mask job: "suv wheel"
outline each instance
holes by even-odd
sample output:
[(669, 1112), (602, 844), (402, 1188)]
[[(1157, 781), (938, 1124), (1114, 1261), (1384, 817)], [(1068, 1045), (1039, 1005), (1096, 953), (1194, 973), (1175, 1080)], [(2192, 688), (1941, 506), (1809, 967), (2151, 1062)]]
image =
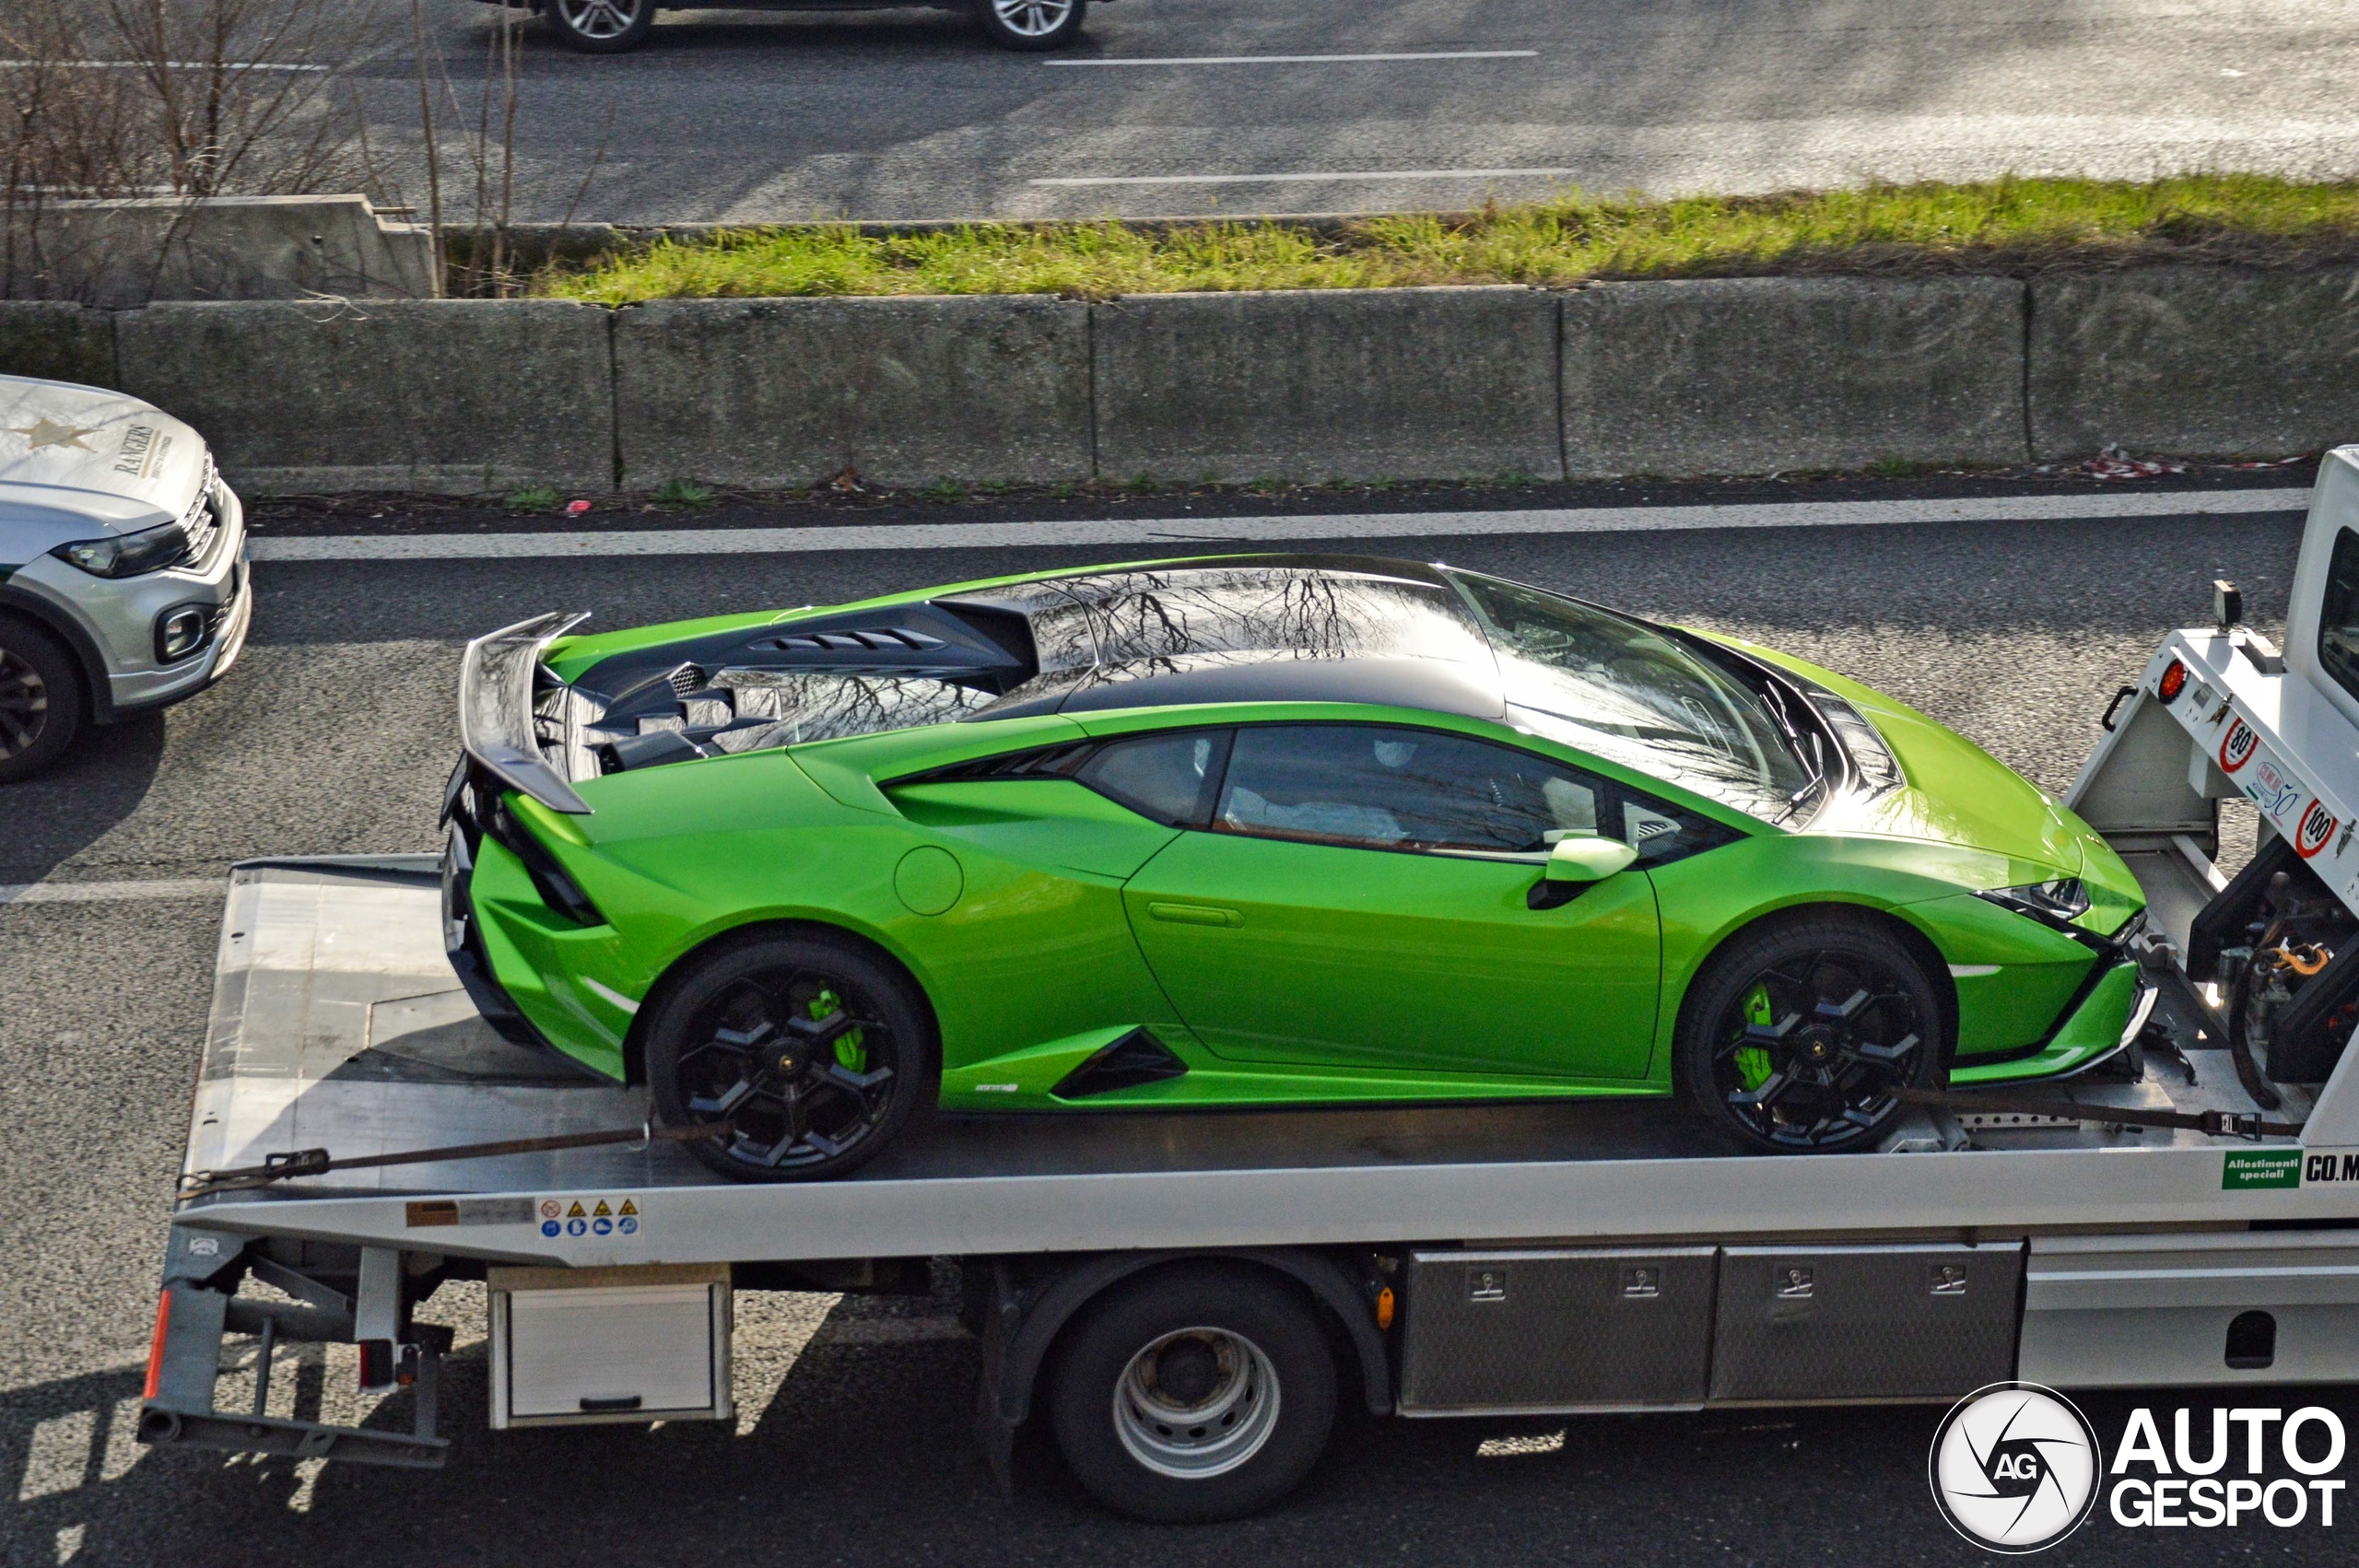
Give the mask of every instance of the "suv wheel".
[(973, 0), (976, 23), (988, 40), (1001, 48), (1028, 52), (1046, 52), (1062, 48), (1076, 41), (1082, 30), (1087, 0)]
[(0, 783), (29, 778), (52, 765), (69, 747), (84, 722), (85, 704), (79, 676), (69, 652), (51, 634), (18, 617), (0, 614)]
[(576, 51), (587, 53), (624, 53), (643, 45), (651, 29), (656, 10), (655, 0), (544, 0), (544, 13), (560, 42)]

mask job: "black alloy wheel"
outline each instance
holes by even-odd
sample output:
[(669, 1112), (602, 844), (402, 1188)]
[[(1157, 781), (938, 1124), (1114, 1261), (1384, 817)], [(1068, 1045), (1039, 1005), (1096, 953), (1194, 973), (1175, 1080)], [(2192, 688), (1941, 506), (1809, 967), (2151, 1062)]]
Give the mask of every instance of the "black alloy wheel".
[(71, 654), (53, 636), (19, 617), (0, 614), (0, 784), (28, 778), (52, 765), (67, 749), (80, 729), (84, 715), (83, 693)]
[(1917, 957), (1899, 938), (1864, 919), (1829, 915), (1782, 923), (1733, 942), (1712, 959), (1695, 984), (1682, 1019), (1678, 1065), (1690, 1093), (1714, 1121), (1756, 1151), (1780, 1153), (1825, 1153), (1868, 1147), (1896, 1120), (1902, 1109), (1899, 1092), (1933, 1083), (1944, 1056), (1943, 1014), (1939, 995)]
[(652, 26), (657, 6), (654, 0), (543, 0), (544, 13), (561, 44), (580, 52), (614, 53), (630, 51), (643, 45)]
[(1001, 48), (1027, 52), (1043, 52), (1063, 48), (1078, 39), (1085, 20), (1087, 0), (972, 0), (975, 22), (989, 41)]
[(758, 1181), (818, 1180), (846, 1174), (884, 1150), (930, 1091), (931, 1026), (913, 986), (886, 965), (851, 942), (822, 938), (770, 937), (722, 950), (664, 992), (650, 1022), (645, 1059), (656, 1116), (667, 1126), (712, 1125), (722, 1135), (687, 1145), (708, 1165), (734, 1178)]

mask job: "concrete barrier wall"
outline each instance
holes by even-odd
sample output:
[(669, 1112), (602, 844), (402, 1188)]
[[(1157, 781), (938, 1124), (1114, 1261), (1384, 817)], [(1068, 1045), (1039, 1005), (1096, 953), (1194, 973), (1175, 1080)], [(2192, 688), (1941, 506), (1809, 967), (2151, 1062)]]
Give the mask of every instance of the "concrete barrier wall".
[(1097, 472), (1105, 478), (1207, 479), (1562, 475), (1555, 389), (1556, 298), (1519, 287), (1365, 291), (1304, 291), (1140, 296), (1097, 307), (1092, 316)]
[(1153, 296), (1093, 305), (1045, 297), (666, 301), (613, 310), (560, 300), (169, 303), (111, 313), (57, 304), (0, 303), (0, 370), (122, 387), (172, 409), (207, 433), (232, 479), (258, 492), (405, 489), (482, 494), (544, 483), (577, 494), (686, 478), (758, 488), (809, 486), (851, 467), (875, 483), (1124, 481), (1707, 474), (1864, 468), (1888, 462), (2010, 464), (2088, 455), (2106, 444), (2192, 455), (2290, 456), (2359, 437), (2359, 269), (2295, 274), (2169, 269), (2036, 280), (1780, 278), (1601, 285), (1567, 292), (1485, 288)]
[(1091, 478), (1089, 307), (1044, 296), (659, 301), (615, 313), (615, 383), (623, 474), (638, 485), (681, 477), (749, 487), (798, 487), (849, 468), (885, 486), (909, 486), (941, 478), (1077, 483)]
[(226, 474), (255, 493), (388, 489), (473, 494), (545, 484), (576, 491), (610, 489), (616, 481), (610, 311), (569, 301), (372, 301), (350, 304), (274, 302), (158, 304), (117, 316), (118, 386), (186, 419), (207, 436)]
[(1563, 423), (1567, 469), (1575, 475), (1759, 473), (1864, 466), (1882, 462), (2021, 464), (2027, 455), (2022, 404), (2024, 285), (1997, 277), (1894, 281), (1847, 278), (1783, 277), (1603, 284), (1564, 297)]
[(2031, 286), (2027, 395), (2034, 450), (2042, 461), (2084, 453), (2107, 445), (2203, 457), (2272, 457), (2314, 451), (2359, 439), (2359, 270), (2345, 268), (2300, 273), (2174, 267), (2036, 280)]

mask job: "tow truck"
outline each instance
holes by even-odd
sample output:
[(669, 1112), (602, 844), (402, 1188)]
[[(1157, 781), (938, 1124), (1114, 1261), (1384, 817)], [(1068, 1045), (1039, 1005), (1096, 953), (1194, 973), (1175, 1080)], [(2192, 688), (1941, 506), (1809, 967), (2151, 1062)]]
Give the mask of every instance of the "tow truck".
[[(643, 1096), (501, 1037), (454, 976), (431, 858), (259, 860), (231, 872), (213, 1007), (160, 1291), (138, 1435), (147, 1442), (417, 1468), (446, 1461), (437, 1375), (451, 1337), (412, 1311), (446, 1281), (486, 1282), (492, 1427), (731, 1418), (732, 1299), (738, 1290), (922, 1290), (933, 1260), (952, 1260), (980, 1357), (975, 1429), (1003, 1487), (1018, 1430), (1045, 1416), (1074, 1472), (1109, 1505), (1141, 1517), (1196, 1520), (1271, 1505), (1311, 1468), (1340, 1400), (1402, 1418), (1950, 1399), (2011, 1379), (2059, 1388), (2343, 1382), (2359, 1369), (2359, 446), (2329, 453), (2313, 491), (2283, 651), (2245, 625), (2236, 591), (2216, 584), (2213, 625), (2172, 631), (2116, 699), (2066, 802), (2121, 851), (2150, 899), (2140, 954), (2157, 1000), (2104, 1068), (2025, 1087), (1923, 1093), (1878, 1151), (1821, 1158), (1739, 1154), (1670, 1102), (939, 1120), (850, 1179), (803, 1187), (729, 1184), (648, 1120)], [(272, 1412), (272, 1347), (299, 1340), (356, 1344), (363, 1392), (412, 1391), (352, 1427)], [(2259, 848), (2233, 877), (2222, 872), (2221, 802), (2253, 802)], [(226, 1349), (258, 1345), (251, 1400), (217, 1402)]]

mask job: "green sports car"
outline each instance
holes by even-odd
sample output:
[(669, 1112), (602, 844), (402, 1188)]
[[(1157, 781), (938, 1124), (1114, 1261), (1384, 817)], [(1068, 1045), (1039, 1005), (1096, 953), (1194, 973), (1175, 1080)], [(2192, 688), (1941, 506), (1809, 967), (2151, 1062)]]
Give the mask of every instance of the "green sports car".
[(2144, 900), (2121, 859), (2082, 822), (1962, 737), (1876, 692), (1766, 649), (1642, 620), (1481, 573), (1389, 559), (1255, 555), (1117, 566), (983, 581), (852, 603), (576, 637), (577, 615), (546, 614), (472, 643), (461, 675), (464, 758), (447, 791), (446, 938), (460, 976), (495, 1026), (648, 1090), (661, 1122), (713, 1128), (690, 1147), (729, 1176), (766, 1180), (838, 1176), (876, 1153), (920, 1109), (1067, 1111), (1685, 1094), (1735, 1140), (1763, 1152), (1874, 1148), (1893, 1130), (1906, 1089), (2068, 1075), (2125, 1048), (2153, 1003), (2130, 952)]

